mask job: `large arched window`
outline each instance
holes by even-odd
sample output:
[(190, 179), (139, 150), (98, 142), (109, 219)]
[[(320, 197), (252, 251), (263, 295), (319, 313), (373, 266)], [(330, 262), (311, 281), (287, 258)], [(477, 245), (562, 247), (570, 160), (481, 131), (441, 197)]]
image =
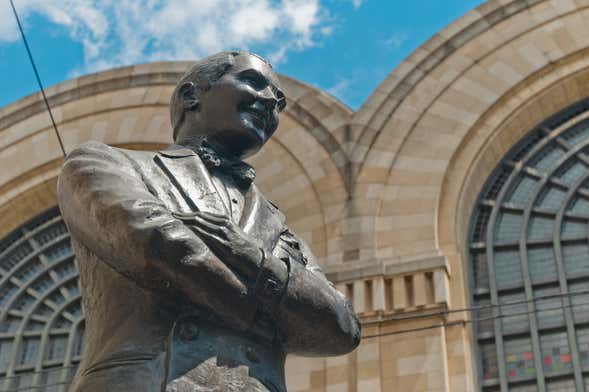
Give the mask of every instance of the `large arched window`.
[(473, 313), (478, 355), (481, 389), (487, 391), (589, 391), (589, 103), (587, 99), (549, 119), (535, 129), (505, 157), (486, 184), (474, 212), (470, 234), (471, 281), (474, 305), (481, 308)]
[(57, 208), (53, 208), (9, 235), (0, 242), (0, 391), (66, 391), (74, 374), (83, 350), (84, 320), (78, 283), (78, 274), (67, 230)]

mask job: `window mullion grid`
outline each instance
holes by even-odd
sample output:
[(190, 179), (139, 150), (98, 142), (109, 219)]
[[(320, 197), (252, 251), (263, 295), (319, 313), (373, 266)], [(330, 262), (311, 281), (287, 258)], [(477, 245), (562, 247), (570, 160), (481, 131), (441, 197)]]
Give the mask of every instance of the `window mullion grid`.
[[(12, 355), (6, 372), (7, 378), (5, 381), (5, 390), (11, 390), (11, 376), (14, 376), (16, 367), (18, 362), (18, 357), (23, 340), (23, 336), (24, 330), (35, 311), (40, 305), (44, 303), (47, 298), (57, 290), (58, 290), (59, 286), (66, 284), (73, 279), (78, 279), (76, 274), (65, 279), (51, 289), (45, 292), (41, 298), (35, 301), (26, 312), (20, 325), (18, 330), (16, 331), (12, 351)], [(47, 323), (47, 325), (51, 323), (51, 318)], [(43, 349), (40, 349), (38, 355), (42, 355), (40, 353)], [(17, 294), (14, 298), (18, 298)]]
[[(39, 260), (55, 284), (57, 284), (60, 279), (55, 271), (51, 270), (51, 266), (49, 261), (47, 257), (42, 253), (46, 248), (42, 247), (34, 237), (31, 233), (23, 229), (27, 235), (27, 239), (29, 244), (35, 252)], [(59, 289), (62, 295), (67, 299), (69, 298), (69, 294), (65, 287), (61, 286)], [(59, 222), (59, 219), (54, 218), (51, 222), (54, 224), (57, 224), (54, 222)], [(38, 230), (34, 231), (38, 233)]]
[(489, 289), (491, 304), (494, 305), (493, 312), (494, 337), (496, 349), (498, 374), (500, 383), (500, 388), (501, 392), (508, 392), (508, 380), (505, 362), (505, 348), (503, 336), (501, 317), (502, 312), (500, 306), (496, 277), (494, 257), (495, 231), (495, 225), (508, 189), (521, 172), (522, 165), (515, 165), (512, 172), (503, 186), (498, 195), (493, 207), (487, 226), (486, 238), (487, 264), (489, 280)]
[(67, 392), (68, 387), (65, 383), (70, 379), (70, 375), (72, 371), (71, 367), (73, 364), (72, 360), (75, 341), (77, 332), (84, 320), (82, 316), (77, 322), (73, 324), (69, 334), (67, 344), (65, 356), (63, 364), (63, 368), (61, 372), (60, 378), (58, 382), (64, 383), (61, 387), (61, 392)]
[[(505, 354), (500, 315), (501, 311), (497, 305), (499, 304), (495, 270), (494, 265), (494, 227), (500, 210), (498, 207), (498, 202), (492, 210), (487, 227), (486, 242), (487, 262), (489, 285), (489, 292), (492, 306), (494, 304), (493, 311), (494, 338), (496, 349), (498, 375), (500, 383), (501, 392), (508, 392), (507, 375), (506, 368), (504, 360)], [(502, 188), (498, 201), (505, 192), (505, 188)]]
[[(50, 337), (50, 333), (53, 326), (55, 322), (65, 311), (71, 304), (80, 299), (80, 295), (65, 301), (55, 313), (53, 314), (48, 323), (46, 323), (44, 330), (41, 337), (40, 343), (40, 347), (35, 368), (36, 373), (34, 377), (32, 385), (35, 386), (41, 386), (39, 382), (42, 382), (42, 375), (41, 371), (43, 368), (44, 360)], [(75, 331), (75, 328), (72, 329)], [(68, 341), (69, 344), (69, 338)]]
[[(8, 390), (12, 389), (16, 380), (15, 375), (16, 360), (18, 352), (19, 344), (22, 339), (23, 331), (22, 327), (27, 314), (24, 314), (21, 320), (21, 328), (17, 331), (13, 340), (11, 360), (8, 364), (7, 368), (5, 371), (5, 379), (3, 383), (3, 390)], [(0, 312), (0, 322), (4, 321), (11, 307), (10, 305), (16, 300), (20, 294), (26, 290), (26, 287), (21, 286), (14, 296), (9, 302), (4, 310)], [(14, 274), (15, 268), (11, 271), (7, 271), (7, 273), (2, 280), (4, 281)], [(27, 234), (26, 230), (20, 229), (22, 236), (21, 238), (26, 238)], [(19, 267), (20, 262), (14, 267)], [(32, 257), (29, 254), (27, 258)], [(37, 253), (34, 250), (33, 253)]]
[[(561, 229), (566, 208), (572, 200), (577, 190), (589, 177), (589, 171), (573, 184), (568, 192), (558, 213), (554, 224), (553, 237), (554, 254), (556, 261), (557, 272), (561, 293), (567, 293), (569, 292), (561, 243)], [(581, 392), (586, 391), (584, 382), (580, 356), (577, 343), (575, 326), (574, 323), (573, 310), (570, 296), (563, 296), (562, 300), (568, 340), (571, 352), (575, 382), (576, 391)]]
[(536, 306), (534, 300), (534, 296), (527, 254), (527, 233), (530, 222), (531, 212), (534, 206), (535, 202), (539, 196), (541, 191), (546, 185), (548, 178), (544, 177), (540, 182), (534, 193), (532, 194), (526, 207), (524, 213), (521, 226), (519, 242), (519, 252), (524, 290), (527, 303), (528, 319), (530, 327), (530, 334), (536, 370), (536, 378), (539, 392), (546, 392), (546, 387), (543, 369), (537, 318), (536, 311)]
[[(526, 291), (526, 299), (531, 300), (528, 304), (530, 315), (530, 326), (534, 351), (539, 386), (542, 390), (546, 390), (541, 353), (537, 316), (528, 266), (527, 257), (527, 245), (526, 230), (528, 226), (531, 211), (543, 188), (548, 184), (555, 185), (567, 191), (564, 201), (561, 205), (553, 225), (553, 240), (554, 252), (558, 277), (561, 293), (568, 292), (566, 277), (560, 244), (560, 230), (566, 206), (582, 183), (583, 179), (570, 186), (554, 176), (558, 169), (571, 159), (575, 159), (578, 154), (589, 142), (589, 140), (583, 143), (567, 149), (567, 153), (557, 161), (540, 183), (526, 210), (520, 238), (522, 269)], [(575, 328), (570, 305), (570, 298), (564, 297), (564, 311), (569, 347), (573, 361), (576, 390), (580, 392), (584, 392), (583, 378), (580, 366), (578, 350), (576, 344)], [(542, 374), (542, 379), (540, 385), (540, 374)], [(524, 273), (524, 266), (527, 271)], [(538, 353), (535, 352), (538, 347)]]

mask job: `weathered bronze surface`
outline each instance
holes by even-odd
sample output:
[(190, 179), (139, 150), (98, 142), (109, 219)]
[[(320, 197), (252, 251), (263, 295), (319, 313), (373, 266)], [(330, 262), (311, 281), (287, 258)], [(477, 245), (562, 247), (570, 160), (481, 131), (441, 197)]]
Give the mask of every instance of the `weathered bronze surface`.
[(200, 61), (181, 79), (172, 96), (170, 107), (175, 144), (160, 152), (130, 151), (90, 141), (69, 153), (58, 181), (59, 206), (69, 229), (79, 265), (86, 320), (86, 353), (70, 391), (96, 392), (111, 391), (285, 391), (284, 364), (287, 353), (320, 356), (344, 354), (354, 349), (360, 341), (360, 326), (351, 306), (323, 275), (307, 245), (286, 227), (284, 215), (262, 195), (252, 181), (256, 172), (241, 159), (258, 152), (278, 127), (278, 115), (286, 103), (277, 77), (266, 60), (246, 52), (223, 52)]

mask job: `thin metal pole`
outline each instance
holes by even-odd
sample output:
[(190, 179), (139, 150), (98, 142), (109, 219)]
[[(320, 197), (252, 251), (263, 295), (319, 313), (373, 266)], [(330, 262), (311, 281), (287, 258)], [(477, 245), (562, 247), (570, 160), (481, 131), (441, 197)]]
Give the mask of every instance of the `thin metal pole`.
[(16, 9), (14, 5), (13, 0), (9, 0), (24, 44), (31, 64), (38, 84), (41, 91), (44, 102), (48, 112), (60, 146), (62, 153), (65, 158), (66, 152), (60, 135), (55, 121), (43, 86), (36, 66), (27, 40), (19, 18)]

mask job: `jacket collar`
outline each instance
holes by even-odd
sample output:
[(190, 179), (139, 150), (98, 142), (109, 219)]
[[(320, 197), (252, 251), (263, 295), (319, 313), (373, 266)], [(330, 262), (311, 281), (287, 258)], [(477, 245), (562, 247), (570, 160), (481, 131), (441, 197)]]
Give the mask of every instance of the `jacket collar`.
[(159, 153), (167, 157), (172, 158), (180, 158), (197, 155), (196, 152), (189, 148), (176, 144), (172, 144), (164, 150), (159, 151)]

